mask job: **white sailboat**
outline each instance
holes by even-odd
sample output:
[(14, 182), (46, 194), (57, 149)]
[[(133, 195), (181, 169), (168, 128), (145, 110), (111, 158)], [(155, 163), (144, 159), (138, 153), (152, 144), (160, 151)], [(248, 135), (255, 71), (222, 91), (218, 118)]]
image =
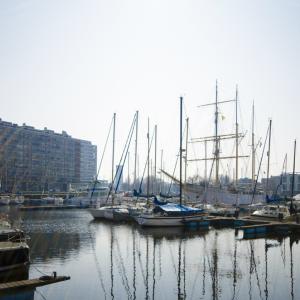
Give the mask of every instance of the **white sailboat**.
[(251, 216), (258, 217), (270, 218), (277, 219), (284, 219), (290, 216), (290, 213), (288, 207), (280, 205), (267, 205), (260, 209), (255, 211), (251, 214)]
[(185, 222), (192, 221), (198, 221), (202, 220), (203, 216), (203, 210), (182, 205), (182, 151), (183, 153), (182, 144), (182, 109), (183, 99), (184, 98), (180, 97), (180, 156), (180, 178), (179, 182), (180, 190), (179, 201), (180, 199), (180, 204), (167, 203), (168, 204), (162, 203), (157, 204), (151, 213), (145, 213), (140, 215), (135, 218), (139, 225), (144, 226), (156, 226), (160, 227), (167, 226), (183, 226)]
[[(108, 196), (106, 193), (105, 202), (105, 206), (94, 208), (89, 210), (94, 219), (98, 219), (117, 220), (117, 221), (130, 218), (130, 211), (131, 205), (122, 205), (122, 203), (125, 198), (123, 194), (117, 193), (118, 186), (122, 170), (122, 168), (120, 172), (119, 168), (123, 161), (123, 165), (125, 161), (128, 154), (128, 150), (130, 143), (126, 143), (124, 151), (127, 147), (127, 151), (125, 151), (125, 156), (122, 155), (118, 168), (116, 173), (114, 173), (114, 163), (115, 141), (115, 126), (116, 114), (114, 114), (113, 121), (113, 139), (112, 162), (112, 182), (110, 187), (108, 191)], [(130, 136), (132, 136), (134, 129), (134, 127), (137, 132), (138, 116), (138, 110), (134, 116), (131, 128), (129, 132), (128, 139), (131, 140)], [(110, 201), (111, 205), (107, 205)], [(118, 205), (115, 204), (117, 201)]]

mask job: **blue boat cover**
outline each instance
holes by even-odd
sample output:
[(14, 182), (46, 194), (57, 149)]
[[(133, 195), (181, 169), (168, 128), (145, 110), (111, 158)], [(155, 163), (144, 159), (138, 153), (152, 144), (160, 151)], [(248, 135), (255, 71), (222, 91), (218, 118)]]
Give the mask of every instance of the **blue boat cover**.
[(192, 213), (199, 213), (203, 212), (203, 210), (178, 204), (170, 203), (169, 203), (162, 205), (158, 205), (160, 208), (162, 210), (169, 213), (174, 212), (182, 212), (187, 213), (191, 212)]
[(283, 201), (284, 199), (280, 197), (281, 196), (274, 194), (276, 195), (272, 195), (270, 198), (267, 194), (266, 197), (266, 201), (267, 203), (278, 202)]

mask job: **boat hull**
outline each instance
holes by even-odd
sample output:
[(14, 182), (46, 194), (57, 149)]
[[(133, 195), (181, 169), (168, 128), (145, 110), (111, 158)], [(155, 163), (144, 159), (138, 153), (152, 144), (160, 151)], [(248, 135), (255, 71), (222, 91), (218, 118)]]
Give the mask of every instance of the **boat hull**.
[(96, 219), (104, 219), (104, 216), (105, 210), (101, 209), (89, 209), (89, 211), (95, 220)]
[(0, 272), (9, 270), (22, 267), (28, 265), (30, 261), (29, 256), (29, 248), (27, 244), (25, 243), (2, 242), (1, 242), (0, 243)]
[(156, 227), (165, 227), (180, 226), (184, 226), (185, 221), (186, 222), (193, 221), (199, 221), (203, 220), (203, 215), (180, 216), (164, 216), (142, 215), (135, 218), (139, 225), (143, 226)]

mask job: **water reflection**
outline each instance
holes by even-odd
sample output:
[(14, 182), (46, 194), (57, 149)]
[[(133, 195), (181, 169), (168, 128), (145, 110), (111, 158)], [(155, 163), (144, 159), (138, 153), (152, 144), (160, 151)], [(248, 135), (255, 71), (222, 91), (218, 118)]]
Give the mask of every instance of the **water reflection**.
[[(253, 239), (240, 239), (233, 229), (216, 230), (212, 228), (207, 230), (176, 228), (142, 228), (133, 224), (128, 224), (93, 221), (85, 210), (64, 212), (52, 212), (48, 214), (22, 215), (22, 225), (31, 237), (31, 249), (32, 263), (30, 271), (32, 275), (36, 275), (34, 268), (43, 268), (43, 271), (56, 267), (60, 274), (71, 275), (71, 280), (60, 285), (55, 285), (39, 289), (47, 299), (186, 299), (298, 299), (300, 295), (300, 268), (297, 259), (300, 249), (297, 237), (264, 237)], [(36, 292), (35, 299), (43, 299)]]

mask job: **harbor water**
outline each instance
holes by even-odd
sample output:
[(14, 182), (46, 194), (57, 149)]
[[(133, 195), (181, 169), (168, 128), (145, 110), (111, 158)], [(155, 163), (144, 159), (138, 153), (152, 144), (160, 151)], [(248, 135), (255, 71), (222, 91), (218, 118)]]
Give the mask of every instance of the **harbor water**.
[(21, 211), (14, 207), (6, 207), (5, 212), (14, 223), (25, 231), (29, 237), (31, 263), (29, 269), (29, 278), (35, 278), (56, 271), (58, 275), (70, 275), (71, 280), (38, 288), (34, 292), (33, 300), (48, 299), (48, 300), (69, 299), (198, 299), (300, 299), (300, 246), (296, 237), (264, 237), (253, 239), (243, 239), (241, 233), (229, 228), (221, 229), (148, 228), (144, 229), (135, 224), (115, 223), (100, 221), (94, 221), (88, 211), (83, 209), (44, 211)]

